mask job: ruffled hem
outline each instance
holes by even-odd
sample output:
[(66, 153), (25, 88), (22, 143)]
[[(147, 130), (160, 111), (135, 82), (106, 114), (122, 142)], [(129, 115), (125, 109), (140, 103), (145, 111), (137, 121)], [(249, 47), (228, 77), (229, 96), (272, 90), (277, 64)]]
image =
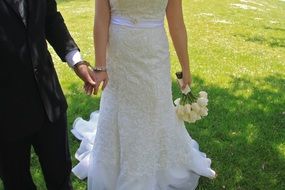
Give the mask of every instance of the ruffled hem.
[(142, 176), (139, 178), (124, 182), (121, 184), (120, 182), (117, 186), (116, 190), (169, 190), (174, 190), (172, 189), (181, 190), (193, 190), (197, 187), (199, 180), (199, 175), (193, 172), (182, 167), (178, 167), (176, 168), (172, 168), (164, 169), (157, 171), (156, 176)]
[[(116, 174), (110, 170), (102, 164), (100, 164), (95, 167), (96, 169), (95, 175), (90, 175), (88, 178), (88, 190), (175, 190), (193, 190), (197, 187), (199, 180), (199, 175), (182, 167), (163, 169), (157, 171), (155, 175), (143, 175), (135, 178), (133, 177), (125, 178), (117, 181)], [(101, 176), (98, 179), (98, 174)]]
[[(100, 173), (100, 183), (98, 180), (94, 179), (97, 183), (93, 182), (88, 182), (88, 189), (127, 190), (165, 190), (169, 190), (173, 189), (182, 190), (188, 190), (195, 189), (198, 184), (199, 178), (201, 175), (212, 179), (216, 177), (215, 171), (211, 169), (211, 160), (207, 158), (205, 153), (199, 151), (199, 145), (195, 140), (191, 139), (189, 149), (191, 157), (189, 161), (189, 166), (179, 166), (157, 170), (156, 176), (142, 176), (137, 179), (132, 179), (122, 182), (116, 182), (115, 187), (110, 188), (110, 184), (109, 179), (111, 174), (116, 181), (118, 177), (115, 173), (106, 175), (107, 168), (100, 164), (96, 165), (97, 173)], [(76, 119), (73, 124), (73, 128), (71, 131), (75, 137), (82, 141), (75, 155), (76, 159), (80, 162), (71, 170), (78, 178), (83, 180), (88, 177), (92, 178), (87, 181), (93, 180), (93, 176), (87, 176), (90, 169), (89, 161), (91, 160), (91, 151), (92, 151), (97, 130), (97, 124), (100, 112), (96, 111), (91, 114), (89, 121), (79, 118)], [(105, 180), (107, 184), (103, 184)]]
[(79, 140), (81, 140), (80, 146), (77, 150), (75, 154), (75, 158), (80, 162), (72, 169), (72, 171), (78, 178), (83, 180), (84, 179), (88, 176), (88, 172), (90, 156), (91, 151), (94, 145), (94, 142), (97, 131), (97, 124), (99, 116), (99, 111), (96, 111), (91, 113), (89, 121), (84, 120), (83, 118), (79, 117), (74, 121), (73, 126), (71, 131), (74, 136)]

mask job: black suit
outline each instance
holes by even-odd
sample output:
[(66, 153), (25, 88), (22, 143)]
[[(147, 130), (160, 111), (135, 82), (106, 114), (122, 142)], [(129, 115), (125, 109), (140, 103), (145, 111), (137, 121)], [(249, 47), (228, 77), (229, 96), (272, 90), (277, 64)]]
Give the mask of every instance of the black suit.
[[(66, 133), (66, 114), (67, 104), (61, 88), (59, 82), (50, 54), (48, 51), (46, 40), (48, 41), (62, 60), (65, 61), (65, 57), (69, 52), (78, 48), (68, 31), (61, 15), (57, 10), (56, 4), (55, 0), (0, 0), (0, 60), (1, 64), (0, 75), (1, 84), (0, 101), (0, 170), (2, 167), (2, 177), (7, 190), (10, 189), (14, 190), (31, 189), (32, 182), (29, 182), (30, 187), (19, 186), (10, 184), (13, 176), (13, 182), (25, 185), (29, 179), (19, 179), (14, 175), (15, 171), (8, 171), (13, 170), (13, 155), (9, 157), (7, 154), (19, 151), (14, 156), (15, 157), (23, 155), (23, 157), (14, 162), (25, 162), (14, 168), (18, 170), (22, 169), (27, 170), (29, 164), (25, 155), (29, 157), (29, 151), (32, 144), (39, 157), (49, 189), (57, 189), (55, 183), (62, 183), (60, 182), (52, 182), (62, 178), (66, 178), (60, 189), (69, 189), (66, 184), (69, 183), (70, 163)], [(53, 168), (64, 176), (57, 176), (57, 179), (49, 179), (54, 171), (46, 171), (52, 170), (52, 166), (60, 168)], [(64, 157), (57, 159), (63, 161), (58, 164), (50, 163), (56, 157), (60, 155)], [(20, 1), (26, 1), (26, 6), (22, 6)], [(22, 171), (23, 176), (27, 171)]]

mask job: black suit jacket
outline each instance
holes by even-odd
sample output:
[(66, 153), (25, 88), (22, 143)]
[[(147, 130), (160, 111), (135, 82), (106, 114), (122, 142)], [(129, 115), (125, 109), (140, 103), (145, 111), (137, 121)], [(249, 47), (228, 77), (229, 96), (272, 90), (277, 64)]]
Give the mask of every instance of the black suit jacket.
[(46, 40), (49, 42), (64, 63), (65, 57), (69, 52), (78, 48), (67, 29), (61, 14), (57, 11), (56, 0), (26, 0), (28, 4), (27, 19), (27, 24), (25, 25), (21, 16), (16, 0), (0, 0), (0, 90), (0, 139), (17, 139), (31, 134), (38, 130), (46, 118), (51, 122), (55, 122), (67, 109), (67, 104), (64, 96), (48, 49)]

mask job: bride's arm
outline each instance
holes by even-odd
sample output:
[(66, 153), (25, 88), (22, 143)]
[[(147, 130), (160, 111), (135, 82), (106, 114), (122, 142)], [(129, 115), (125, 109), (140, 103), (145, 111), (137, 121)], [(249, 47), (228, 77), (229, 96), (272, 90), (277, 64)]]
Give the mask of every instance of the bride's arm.
[[(96, 0), (95, 9), (94, 27), (93, 32), (94, 39), (95, 55), (95, 60), (96, 64), (95, 68), (103, 69), (104, 70), (106, 67), (106, 51), (108, 43), (109, 30), (110, 20), (110, 8), (109, 1), (105, 0)], [(100, 83), (103, 82), (103, 90), (106, 85), (108, 80), (107, 72), (105, 71), (104, 71), (100, 71), (96, 72), (96, 80), (97, 86), (96, 84), (95, 94), (97, 93)]]
[(183, 75), (183, 84), (184, 84), (182, 88), (184, 89), (187, 84), (191, 85), (192, 80), (191, 76), (189, 60), (187, 38), (187, 34), (185, 25), (183, 17), (182, 4), (182, 0), (169, 0), (166, 12), (167, 19), (170, 33), (173, 43), (175, 49), (179, 59), (180, 64), (181, 64)]

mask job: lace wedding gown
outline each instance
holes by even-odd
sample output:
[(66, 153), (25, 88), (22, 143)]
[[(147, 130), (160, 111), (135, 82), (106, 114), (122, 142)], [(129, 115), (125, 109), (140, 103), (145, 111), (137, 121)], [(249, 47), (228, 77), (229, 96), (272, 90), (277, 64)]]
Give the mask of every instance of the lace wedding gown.
[(211, 160), (203, 153), (199, 151), (197, 143), (189, 135), (182, 122), (177, 119), (172, 99), (169, 51), (168, 40), (163, 26), (156, 23), (163, 23), (168, 0), (110, 0), (112, 19), (109, 31), (109, 43), (107, 53), (107, 63), (109, 82), (102, 94), (100, 105), (100, 110), (92, 113), (88, 121), (80, 117), (74, 121), (72, 132), (77, 138), (81, 140), (81, 144), (76, 154), (76, 158), (80, 161), (73, 169), (73, 173), (81, 179), (88, 178), (88, 190), (94, 190), (190, 190), (196, 188), (200, 176), (205, 176), (211, 178), (215, 176), (215, 172), (210, 168)]

